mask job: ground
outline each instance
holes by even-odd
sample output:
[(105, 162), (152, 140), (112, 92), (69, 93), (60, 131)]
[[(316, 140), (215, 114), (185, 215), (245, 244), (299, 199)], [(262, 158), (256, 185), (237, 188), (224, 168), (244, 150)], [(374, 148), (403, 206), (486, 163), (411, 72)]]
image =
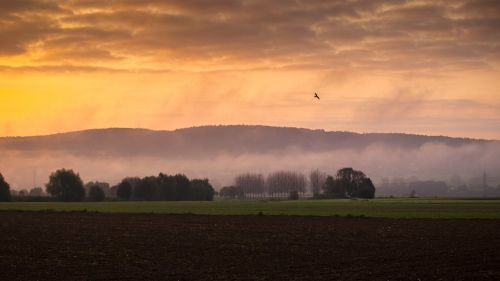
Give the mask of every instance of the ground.
[(265, 216), (229, 216), (95, 213), (75, 212), (22, 212), (0, 211), (0, 280), (290, 280), (500, 280), (500, 220), (339, 218), (335, 217)]

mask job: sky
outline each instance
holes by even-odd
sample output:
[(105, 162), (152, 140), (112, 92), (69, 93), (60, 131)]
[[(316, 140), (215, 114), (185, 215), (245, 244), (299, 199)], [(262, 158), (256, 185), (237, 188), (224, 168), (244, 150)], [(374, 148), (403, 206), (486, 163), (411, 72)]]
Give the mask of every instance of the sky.
[[(325, 1), (313, 0), (170, 0), (69, 0), (63, 1), (17, 0), (0, 2), (0, 136), (40, 135), (93, 128), (136, 127), (155, 129), (172, 129), (204, 125), (233, 124), (257, 124), (359, 132), (395, 132), (500, 139), (500, 0), (410, 1), (380, 0)], [(312, 98), (315, 91), (321, 100)]]

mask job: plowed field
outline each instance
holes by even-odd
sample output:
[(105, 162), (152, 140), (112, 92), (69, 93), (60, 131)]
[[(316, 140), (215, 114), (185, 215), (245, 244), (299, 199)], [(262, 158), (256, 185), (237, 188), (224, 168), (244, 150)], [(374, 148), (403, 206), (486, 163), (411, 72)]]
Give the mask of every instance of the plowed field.
[(420, 280), (500, 280), (500, 220), (437, 220), (269, 216), (215, 216), (191, 215), (71, 213), (47, 212), (0, 212), (0, 280)]

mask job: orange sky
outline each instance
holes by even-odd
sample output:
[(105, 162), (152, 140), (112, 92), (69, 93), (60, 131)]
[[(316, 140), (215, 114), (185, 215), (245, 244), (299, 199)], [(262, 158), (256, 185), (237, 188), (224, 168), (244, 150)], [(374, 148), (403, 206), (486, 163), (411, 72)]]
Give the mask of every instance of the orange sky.
[[(20, 0), (0, 2), (0, 135), (35, 135), (91, 128), (116, 127), (140, 127), (156, 129), (170, 129), (208, 124), (259, 124), (367, 132), (398, 132), (500, 139), (500, 1), (403, 1), (381, 0), (349, 1), (311, 1), (175, 0), (171, 1), (141, 0), (104, 1), (86, 0), (52, 1)], [(320, 102), (312, 98), (313, 92), (319, 92)]]

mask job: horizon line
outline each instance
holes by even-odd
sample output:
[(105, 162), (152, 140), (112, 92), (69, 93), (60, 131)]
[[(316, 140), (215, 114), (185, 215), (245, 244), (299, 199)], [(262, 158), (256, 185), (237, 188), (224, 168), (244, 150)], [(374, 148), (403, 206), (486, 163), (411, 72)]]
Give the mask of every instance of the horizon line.
[(288, 128), (293, 129), (301, 129), (313, 131), (323, 131), (327, 133), (350, 133), (363, 135), (372, 134), (391, 134), (406, 135), (432, 137), (442, 137), (458, 139), (463, 139), (481, 141), (500, 141), (499, 139), (485, 138), (479, 138), (460, 136), (452, 136), (440, 134), (438, 135), (403, 132), (364, 132), (340, 130), (332, 130), (291, 126), (268, 125), (258, 124), (208, 124), (204, 125), (195, 125), (187, 127), (181, 127), (173, 129), (157, 129), (141, 127), (100, 127), (88, 128), (57, 132), (34, 135), (12, 135), (0, 136), (0, 139), (5, 138), (19, 138), (42, 137), (61, 135), (74, 133), (94, 131), (115, 130), (139, 130), (155, 132), (173, 132), (181, 130), (192, 129), (207, 127), (238, 127), (236, 126), (245, 127), (243, 126), (252, 127), (261, 127), (280, 128), (284, 129)]

